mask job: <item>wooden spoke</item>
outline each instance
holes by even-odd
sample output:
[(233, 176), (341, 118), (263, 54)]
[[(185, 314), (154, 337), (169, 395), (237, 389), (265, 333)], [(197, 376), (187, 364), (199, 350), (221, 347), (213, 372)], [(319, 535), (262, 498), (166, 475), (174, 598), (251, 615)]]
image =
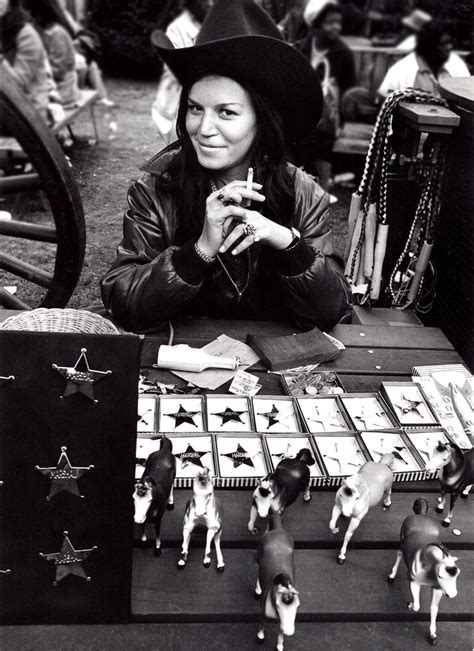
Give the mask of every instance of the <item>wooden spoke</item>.
[(9, 309), (20, 310), (31, 310), (31, 306), (26, 303), (20, 299), (3, 288), (0, 287), (0, 304), (4, 307)]
[(7, 176), (0, 178), (0, 194), (20, 192), (29, 192), (41, 189), (42, 185), (40, 176), (36, 173), (27, 173), (13, 176)]
[(52, 275), (31, 264), (4, 253), (0, 253), (0, 268), (43, 287), (50, 288), (53, 284), (54, 280)]
[(9, 221), (0, 220), (0, 235), (6, 235), (31, 240), (52, 243), (58, 243), (56, 228), (33, 223), (13, 220)]

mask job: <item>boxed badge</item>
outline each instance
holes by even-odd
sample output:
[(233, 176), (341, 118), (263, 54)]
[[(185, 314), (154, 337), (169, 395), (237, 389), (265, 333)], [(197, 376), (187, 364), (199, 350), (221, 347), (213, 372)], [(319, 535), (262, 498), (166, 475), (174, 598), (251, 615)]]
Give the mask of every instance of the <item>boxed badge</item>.
[(159, 396), (159, 426), (158, 431), (171, 433), (178, 432), (206, 432), (205, 424), (203, 396), (195, 396), (169, 395), (171, 396)]
[(311, 397), (308, 396), (295, 399), (297, 407), (300, 413), (302, 422), (308, 432), (315, 433), (326, 432), (349, 431), (351, 428), (346, 420), (342, 409), (336, 397), (329, 396)]
[(365, 430), (367, 431), (388, 429), (397, 427), (397, 423), (391, 414), (380, 395), (375, 393), (356, 393), (354, 394), (346, 394), (339, 396), (341, 402), (352, 425), (351, 428), (360, 431)]
[(215, 395), (211, 394), (206, 396), (205, 402), (206, 406), (207, 425), (209, 430), (218, 432), (223, 431), (240, 431), (247, 432), (254, 431), (250, 401), (247, 397), (242, 396)]
[(319, 462), (326, 475), (326, 480), (324, 483), (331, 486), (339, 486), (344, 478), (352, 475), (358, 472), (359, 468), (368, 460), (363, 450), (357, 435), (355, 432), (347, 432), (347, 433), (312, 435), (312, 439), (315, 445), (318, 455)]
[(325, 475), (319, 460), (316, 454), (309, 436), (301, 433), (294, 433), (290, 436), (283, 434), (277, 434), (268, 436), (264, 435), (263, 437), (271, 472), (273, 472), (281, 461), (288, 458), (295, 458), (302, 449), (309, 449), (315, 460), (314, 465), (309, 466), (310, 476), (310, 487), (325, 485)]
[[(422, 462), (422, 467), (424, 468), (426, 464), (432, 457), (437, 445), (440, 443), (445, 444), (451, 442), (444, 429), (440, 427), (439, 428), (407, 429), (403, 432), (417, 452)], [(437, 478), (437, 470), (427, 475), (427, 478)]]
[(361, 432), (360, 436), (371, 458), (375, 462), (380, 462), (383, 456), (389, 453), (393, 455), (394, 461), (391, 467), (393, 472), (395, 481), (413, 481), (425, 479), (425, 472), (416, 452), (412, 447), (409, 441), (405, 439), (401, 431), (394, 431), (376, 432), (372, 431), (370, 432)]
[(292, 397), (268, 396), (261, 396), (252, 399), (254, 421), (257, 432), (268, 433), (281, 432), (285, 433), (301, 431), (298, 421)]
[(138, 399), (137, 418), (137, 433), (144, 433), (153, 434), (157, 432), (156, 418), (157, 413), (156, 406), (156, 397), (144, 397), (139, 395)]
[(422, 388), (417, 384), (410, 382), (383, 382), (381, 386), (381, 392), (396, 419), (401, 427), (418, 427), (437, 426), (439, 423)]
[(261, 437), (255, 434), (228, 432), (228, 433), (215, 433), (217, 467), (220, 479), (219, 486), (224, 487), (249, 487), (256, 486), (259, 479), (266, 476), (269, 472)]

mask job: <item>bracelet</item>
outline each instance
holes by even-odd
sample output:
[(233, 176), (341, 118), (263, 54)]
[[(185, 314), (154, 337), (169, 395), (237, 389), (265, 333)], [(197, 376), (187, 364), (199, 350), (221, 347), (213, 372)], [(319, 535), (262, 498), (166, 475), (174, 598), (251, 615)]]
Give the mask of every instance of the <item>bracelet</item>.
[(210, 256), (205, 253), (197, 244), (197, 242), (194, 242), (194, 248), (197, 254), (201, 259), (207, 263), (211, 263), (215, 261), (216, 257)]

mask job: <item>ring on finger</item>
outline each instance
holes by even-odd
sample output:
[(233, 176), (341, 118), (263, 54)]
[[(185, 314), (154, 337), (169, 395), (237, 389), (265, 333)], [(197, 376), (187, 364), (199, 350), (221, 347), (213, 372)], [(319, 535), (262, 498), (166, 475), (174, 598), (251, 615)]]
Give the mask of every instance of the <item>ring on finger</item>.
[(224, 202), (225, 200), (225, 195), (223, 193), (219, 193), (217, 196), (217, 200)]
[(260, 239), (258, 235), (257, 234), (256, 229), (254, 225), (249, 223), (246, 223), (244, 229), (244, 233), (248, 236), (254, 237), (253, 238), (255, 242), (259, 240)]

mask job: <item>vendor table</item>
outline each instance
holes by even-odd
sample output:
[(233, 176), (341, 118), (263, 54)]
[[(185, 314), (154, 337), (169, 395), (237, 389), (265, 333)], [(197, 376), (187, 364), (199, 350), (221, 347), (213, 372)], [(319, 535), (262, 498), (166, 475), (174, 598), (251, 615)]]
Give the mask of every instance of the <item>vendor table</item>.
[[(246, 532), (252, 489), (216, 489), (224, 508), (222, 547), (226, 566), (224, 574), (202, 568), (202, 538), (192, 540), (186, 570), (178, 572), (176, 566), (182, 539), (182, 517), (191, 489), (175, 490), (175, 510), (164, 515), (162, 527), (162, 557), (154, 558), (152, 547), (134, 549), (131, 622), (126, 625), (4, 627), (0, 634), (3, 648), (20, 649), (46, 648), (53, 644), (61, 648), (172, 649), (254, 649), (260, 604), (252, 598), (257, 573), (253, 555), (257, 540)], [(286, 511), (283, 522), (295, 540), (296, 585), (301, 599), (295, 636), (286, 640), (285, 649), (306, 650), (326, 647), (339, 650), (428, 649), (429, 596), (423, 588), (420, 613), (412, 614), (406, 607), (410, 598), (405, 569), (401, 569), (393, 587), (385, 581), (394, 561), (401, 522), (410, 513), (414, 499), (424, 493), (433, 516), (439, 484), (433, 482), (395, 483), (392, 506), (387, 512), (376, 506), (369, 512), (352, 539), (344, 566), (337, 565), (336, 558), (345, 528), (344, 521), (337, 536), (330, 535), (328, 524), (334, 499), (334, 489), (312, 489), (312, 501), (305, 505), (301, 499)], [(439, 329), (416, 326), (381, 326), (339, 325), (330, 332), (347, 346), (338, 359), (322, 368), (336, 370), (347, 392), (378, 391), (381, 382), (409, 380), (414, 365), (462, 363), (461, 358)], [(443, 529), (443, 542), (456, 554), (461, 572), (456, 600), (442, 599), (438, 619), (438, 649), (463, 650), (472, 649), (472, 614), (474, 575), (472, 560), (474, 537), (471, 499), (458, 501), (453, 523), (462, 533), (456, 538), (451, 529)], [(244, 341), (248, 333), (275, 335), (295, 332), (290, 326), (267, 322), (184, 320), (174, 323), (175, 342), (200, 347), (223, 333)], [(153, 369), (159, 344), (169, 341), (166, 328), (161, 333), (144, 338), (141, 367), (161, 382), (184, 384), (169, 372)], [(260, 363), (248, 370), (260, 377), (262, 395), (283, 395), (279, 375), (267, 373)], [(276, 640), (276, 624), (267, 629), (267, 648)], [(225, 393), (229, 385), (223, 385), (216, 392)]]

